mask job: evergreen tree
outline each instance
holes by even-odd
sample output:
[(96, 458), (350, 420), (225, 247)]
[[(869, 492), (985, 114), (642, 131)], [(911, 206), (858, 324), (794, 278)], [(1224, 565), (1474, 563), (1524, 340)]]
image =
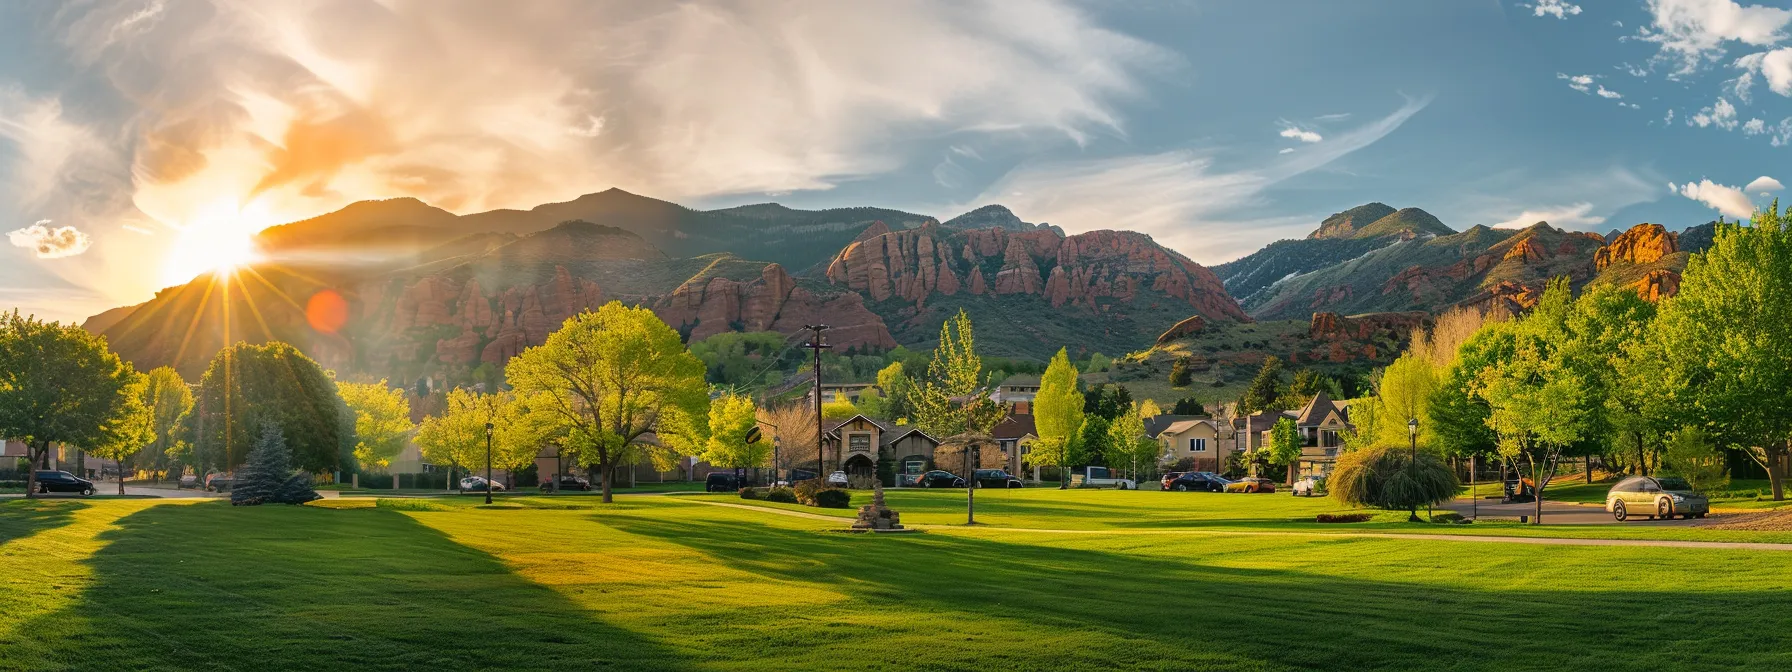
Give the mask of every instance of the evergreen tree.
[(1190, 363), (1188, 357), (1179, 357), (1172, 364), (1169, 380), (1172, 387), (1187, 387), (1192, 381), (1192, 374), (1190, 368)]
[(291, 453), (279, 428), (274, 422), (265, 422), (262, 427), (262, 432), (237, 474), (237, 478), (231, 488), (231, 501), (233, 505), (251, 506), (266, 503), (301, 504), (320, 498), (308, 484), (309, 478), (304, 474), (293, 474), (291, 466)]
[(1287, 396), (1282, 377), (1284, 366), (1280, 359), (1273, 356), (1268, 356), (1259, 371), (1239, 401), (1238, 412), (1241, 417), (1265, 411), (1277, 412), (1287, 410), (1284, 402)]
[(1176, 401), (1171, 412), (1174, 415), (1205, 415), (1207, 414), (1203, 404), (1194, 397), (1185, 397)]

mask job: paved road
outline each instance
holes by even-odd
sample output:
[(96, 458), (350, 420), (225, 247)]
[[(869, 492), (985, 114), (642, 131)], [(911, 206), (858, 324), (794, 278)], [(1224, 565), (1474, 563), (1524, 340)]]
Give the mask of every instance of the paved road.
[[(1550, 501), (1546, 499), (1543, 506), (1542, 522), (1551, 525), (1608, 525), (1612, 524), (1662, 526), (1692, 526), (1701, 521), (1677, 519), (1669, 521), (1651, 521), (1635, 515), (1629, 520), (1619, 524), (1602, 506)], [(1534, 516), (1536, 512), (1535, 503), (1500, 504), (1499, 500), (1483, 499), (1477, 502), (1462, 498), (1444, 506), (1465, 516), (1476, 515), (1482, 519), (1515, 519), (1521, 516)], [(1712, 514), (1713, 518), (1722, 514)]]

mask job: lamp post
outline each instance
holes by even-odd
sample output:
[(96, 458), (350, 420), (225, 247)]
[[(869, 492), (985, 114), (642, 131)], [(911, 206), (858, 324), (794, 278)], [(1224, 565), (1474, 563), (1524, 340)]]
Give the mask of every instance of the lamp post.
[[(1415, 417), (1410, 419), (1407, 424), (1409, 432), (1409, 437), (1411, 445), (1411, 460), (1409, 464), (1409, 473), (1416, 483), (1416, 464), (1417, 460), (1416, 439), (1419, 425), (1418, 421)], [(1416, 516), (1416, 506), (1410, 509), (1409, 522), (1423, 522)]]
[(490, 422), (485, 424), (486, 447), (486, 470), (485, 504), (492, 504), (492, 491), (494, 487), (492, 479), (492, 463), (491, 452), (494, 424)]

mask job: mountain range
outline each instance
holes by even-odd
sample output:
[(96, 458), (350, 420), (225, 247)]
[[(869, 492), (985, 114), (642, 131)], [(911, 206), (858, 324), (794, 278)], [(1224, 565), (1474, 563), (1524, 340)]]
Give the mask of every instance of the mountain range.
[(359, 202), (325, 215), (264, 230), (256, 239), (264, 261), (228, 277), (208, 275), (162, 291), (148, 303), (99, 313), (84, 324), (140, 368), (171, 364), (188, 377), (199, 375), (216, 351), (230, 341), (287, 340), (338, 372), (394, 379), (486, 377), (521, 350), (539, 343), (566, 318), (612, 300), (649, 307), (692, 342), (733, 331), (799, 332), (805, 324), (829, 323), (831, 341), (844, 352), (932, 347), (942, 320), (963, 308), (975, 318), (980, 353), (1042, 360), (1063, 346), (1079, 357), (1159, 350), (1198, 353), (1213, 364), (1203, 384), (1224, 385), (1266, 354), (1342, 366), (1379, 363), (1427, 315), (1458, 305), (1523, 309), (1551, 276), (1568, 275), (1577, 284), (1620, 282), (1654, 298), (1674, 292), (1689, 248), (1709, 243), (1709, 225), (1677, 234), (1650, 223), (1607, 236), (1563, 231), (1542, 223), (1520, 230), (1473, 227), (1458, 233), (1425, 211), (1370, 203), (1327, 217), (1308, 238), (1274, 242), (1254, 254), (1210, 269), (1133, 231), (1101, 230), (1069, 235), (1055, 225), (1027, 223), (997, 204), (944, 220), (880, 207), (799, 210), (772, 203), (703, 211), (614, 189), (536, 208), (456, 215), (410, 198)]

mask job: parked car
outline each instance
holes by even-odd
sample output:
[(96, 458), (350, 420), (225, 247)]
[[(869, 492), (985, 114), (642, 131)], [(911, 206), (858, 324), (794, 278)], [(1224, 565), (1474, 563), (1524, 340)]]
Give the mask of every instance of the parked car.
[(507, 489), (502, 483), (494, 482), (488, 483), (485, 478), (478, 476), (469, 476), (461, 479), (459, 483), (460, 487), (463, 491), (473, 491), (482, 492), (486, 491), (489, 485), (491, 492), (501, 492)]
[(843, 471), (834, 471), (828, 475), (827, 480), (828, 485), (843, 487), (849, 484), (849, 480), (847, 474)]
[(965, 480), (949, 472), (938, 470), (924, 472), (916, 478), (914, 486), (922, 488), (962, 488), (967, 486)]
[(84, 496), (90, 496), (94, 494), (95, 490), (93, 482), (76, 476), (66, 471), (58, 471), (38, 470), (35, 475), (38, 493), (44, 493), (65, 492), (78, 493)]
[(1225, 492), (1234, 493), (1275, 493), (1275, 483), (1269, 479), (1258, 477), (1247, 477), (1230, 483), (1225, 487)]
[(1709, 511), (1709, 503), (1707, 498), (1694, 492), (1689, 483), (1679, 477), (1647, 477), (1639, 476), (1625, 479), (1614, 485), (1608, 493), (1605, 508), (1618, 521), (1625, 521), (1630, 515), (1643, 515), (1653, 519), (1666, 520), (1678, 516), (1685, 518), (1705, 518)]
[(1170, 490), (1172, 486), (1172, 482), (1179, 477), (1188, 472), (1171, 471), (1163, 473), (1160, 479), (1160, 487), (1164, 490)]
[(1224, 492), (1230, 481), (1210, 472), (1184, 472), (1173, 479), (1166, 481), (1164, 489), (1179, 492), (1197, 491), (1204, 492)]
[(206, 475), (204, 490), (212, 492), (228, 492), (234, 484), (234, 476), (223, 473), (214, 473)]
[[(589, 481), (585, 478), (572, 475), (562, 475), (559, 480), (559, 491), (590, 491), (593, 487)], [(539, 489), (543, 492), (551, 492), (555, 489), (552, 480), (541, 484)]]
[(193, 474), (186, 474), (179, 477), (176, 483), (176, 489), (194, 489), (200, 487), (200, 480), (198, 476)]
[(1323, 487), (1322, 481), (1311, 476), (1307, 476), (1297, 481), (1291, 489), (1292, 496), (1302, 496), (1311, 497), (1316, 495), (1319, 490)]
[(706, 477), (705, 486), (705, 492), (737, 492), (743, 485), (743, 480), (735, 474), (726, 472), (712, 472)]
[(977, 469), (974, 474), (979, 488), (1021, 488), (1026, 486), (1021, 480), (1010, 475), (1002, 469)]
[(1086, 466), (1079, 487), (1112, 487), (1123, 490), (1130, 490), (1137, 489), (1137, 484), (1135, 480), (1115, 476), (1107, 467), (1099, 466)]

